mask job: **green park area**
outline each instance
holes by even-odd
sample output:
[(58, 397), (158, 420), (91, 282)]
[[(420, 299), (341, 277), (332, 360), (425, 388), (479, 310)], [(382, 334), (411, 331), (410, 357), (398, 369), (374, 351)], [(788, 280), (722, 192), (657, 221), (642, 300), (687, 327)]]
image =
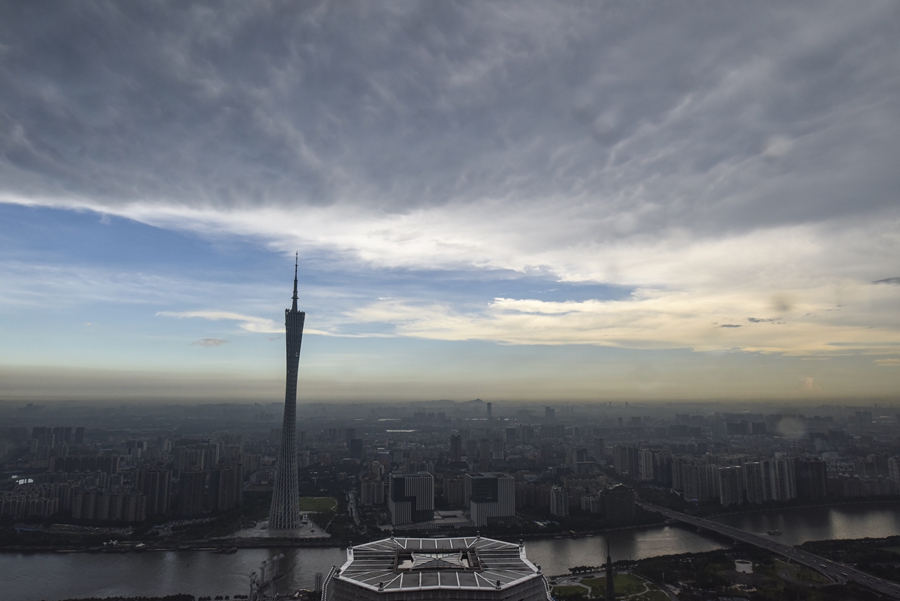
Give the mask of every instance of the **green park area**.
[(337, 506), (337, 500), (331, 497), (300, 497), (299, 501), (300, 505), (300, 510), (306, 512), (323, 512), (336, 510)]
[[(668, 596), (652, 583), (639, 576), (632, 574), (623, 573), (615, 576), (616, 597), (633, 601), (668, 601)], [(559, 599), (604, 599), (606, 588), (606, 576), (596, 578), (589, 578), (573, 579), (566, 584), (553, 587), (553, 595)]]

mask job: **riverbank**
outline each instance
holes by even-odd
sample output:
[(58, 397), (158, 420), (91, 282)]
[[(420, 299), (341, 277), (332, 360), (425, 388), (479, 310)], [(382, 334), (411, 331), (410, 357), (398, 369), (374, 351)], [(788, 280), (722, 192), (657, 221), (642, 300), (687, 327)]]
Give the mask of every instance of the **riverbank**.
[[(322, 548), (326, 547), (343, 549), (349, 546), (369, 542), (390, 536), (391, 532), (383, 532), (367, 538), (361, 537), (354, 540), (345, 540), (335, 537), (320, 538), (308, 537), (302, 538), (280, 537), (225, 537), (185, 541), (169, 541), (161, 542), (144, 540), (117, 541), (115, 545), (90, 543), (78, 544), (64, 544), (0, 545), (0, 553), (100, 553), (109, 554), (192, 551), (222, 552), (237, 549)], [(648, 529), (670, 524), (663, 522), (648, 524), (635, 524), (613, 528), (586, 530), (575, 533), (568, 531), (518, 533), (518, 532), (482, 530), (446, 531), (422, 531), (396, 532), (406, 536), (436, 536), (465, 537), (483, 536), (505, 540), (551, 540), (584, 538), (608, 535), (618, 532)], [(679, 523), (671, 525), (680, 527)]]

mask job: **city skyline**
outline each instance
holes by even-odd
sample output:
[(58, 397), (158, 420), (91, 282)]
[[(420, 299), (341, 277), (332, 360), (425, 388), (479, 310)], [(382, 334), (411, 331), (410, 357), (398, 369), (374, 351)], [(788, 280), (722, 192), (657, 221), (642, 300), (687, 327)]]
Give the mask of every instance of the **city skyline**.
[(895, 165), (900, 135), (900, 10), (895, 3), (673, 7), (521, 3), (492, 5), (275, 5), (209, 10), (201, 4), (130, 6), (98, 2), (46, 11), (32, 5), (8, 5), (0, 22), (0, 282), (0, 401), (198, 401), (267, 402), (281, 398), (281, 276), (298, 248), (305, 309), (315, 318), (307, 331), (301, 394), (302, 402), (452, 399), (537, 402), (710, 400), (828, 403), (858, 399), (891, 402), (900, 397), (900, 186)]

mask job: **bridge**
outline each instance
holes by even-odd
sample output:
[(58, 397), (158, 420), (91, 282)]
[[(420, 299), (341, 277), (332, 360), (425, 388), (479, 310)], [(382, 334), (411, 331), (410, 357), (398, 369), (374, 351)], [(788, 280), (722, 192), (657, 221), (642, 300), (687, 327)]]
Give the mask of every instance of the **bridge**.
[(699, 529), (707, 530), (728, 538), (766, 549), (789, 560), (815, 570), (836, 584), (843, 584), (849, 581), (857, 582), (891, 598), (900, 599), (900, 584), (870, 575), (846, 564), (829, 560), (797, 548), (780, 543), (770, 538), (758, 535), (730, 526), (709, 520), (688, 515), (652, 504), (638, 502), (639, 506), (648, 511), (661, 514), (667, 518), (693, 526)]

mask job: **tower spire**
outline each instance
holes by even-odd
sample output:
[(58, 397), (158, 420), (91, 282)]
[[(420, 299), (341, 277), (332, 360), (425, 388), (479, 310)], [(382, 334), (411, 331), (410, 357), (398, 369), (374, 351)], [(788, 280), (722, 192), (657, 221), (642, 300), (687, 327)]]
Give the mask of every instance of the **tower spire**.
[(298, 282), (297, 276), (298, 262), (298, 254), (300, 253), (295, 253), (295, 273), (293, 289), (292, 306), (292, 311), (296, 312), (298, 307), (297, 306), (298, 296), (297, 292)]

